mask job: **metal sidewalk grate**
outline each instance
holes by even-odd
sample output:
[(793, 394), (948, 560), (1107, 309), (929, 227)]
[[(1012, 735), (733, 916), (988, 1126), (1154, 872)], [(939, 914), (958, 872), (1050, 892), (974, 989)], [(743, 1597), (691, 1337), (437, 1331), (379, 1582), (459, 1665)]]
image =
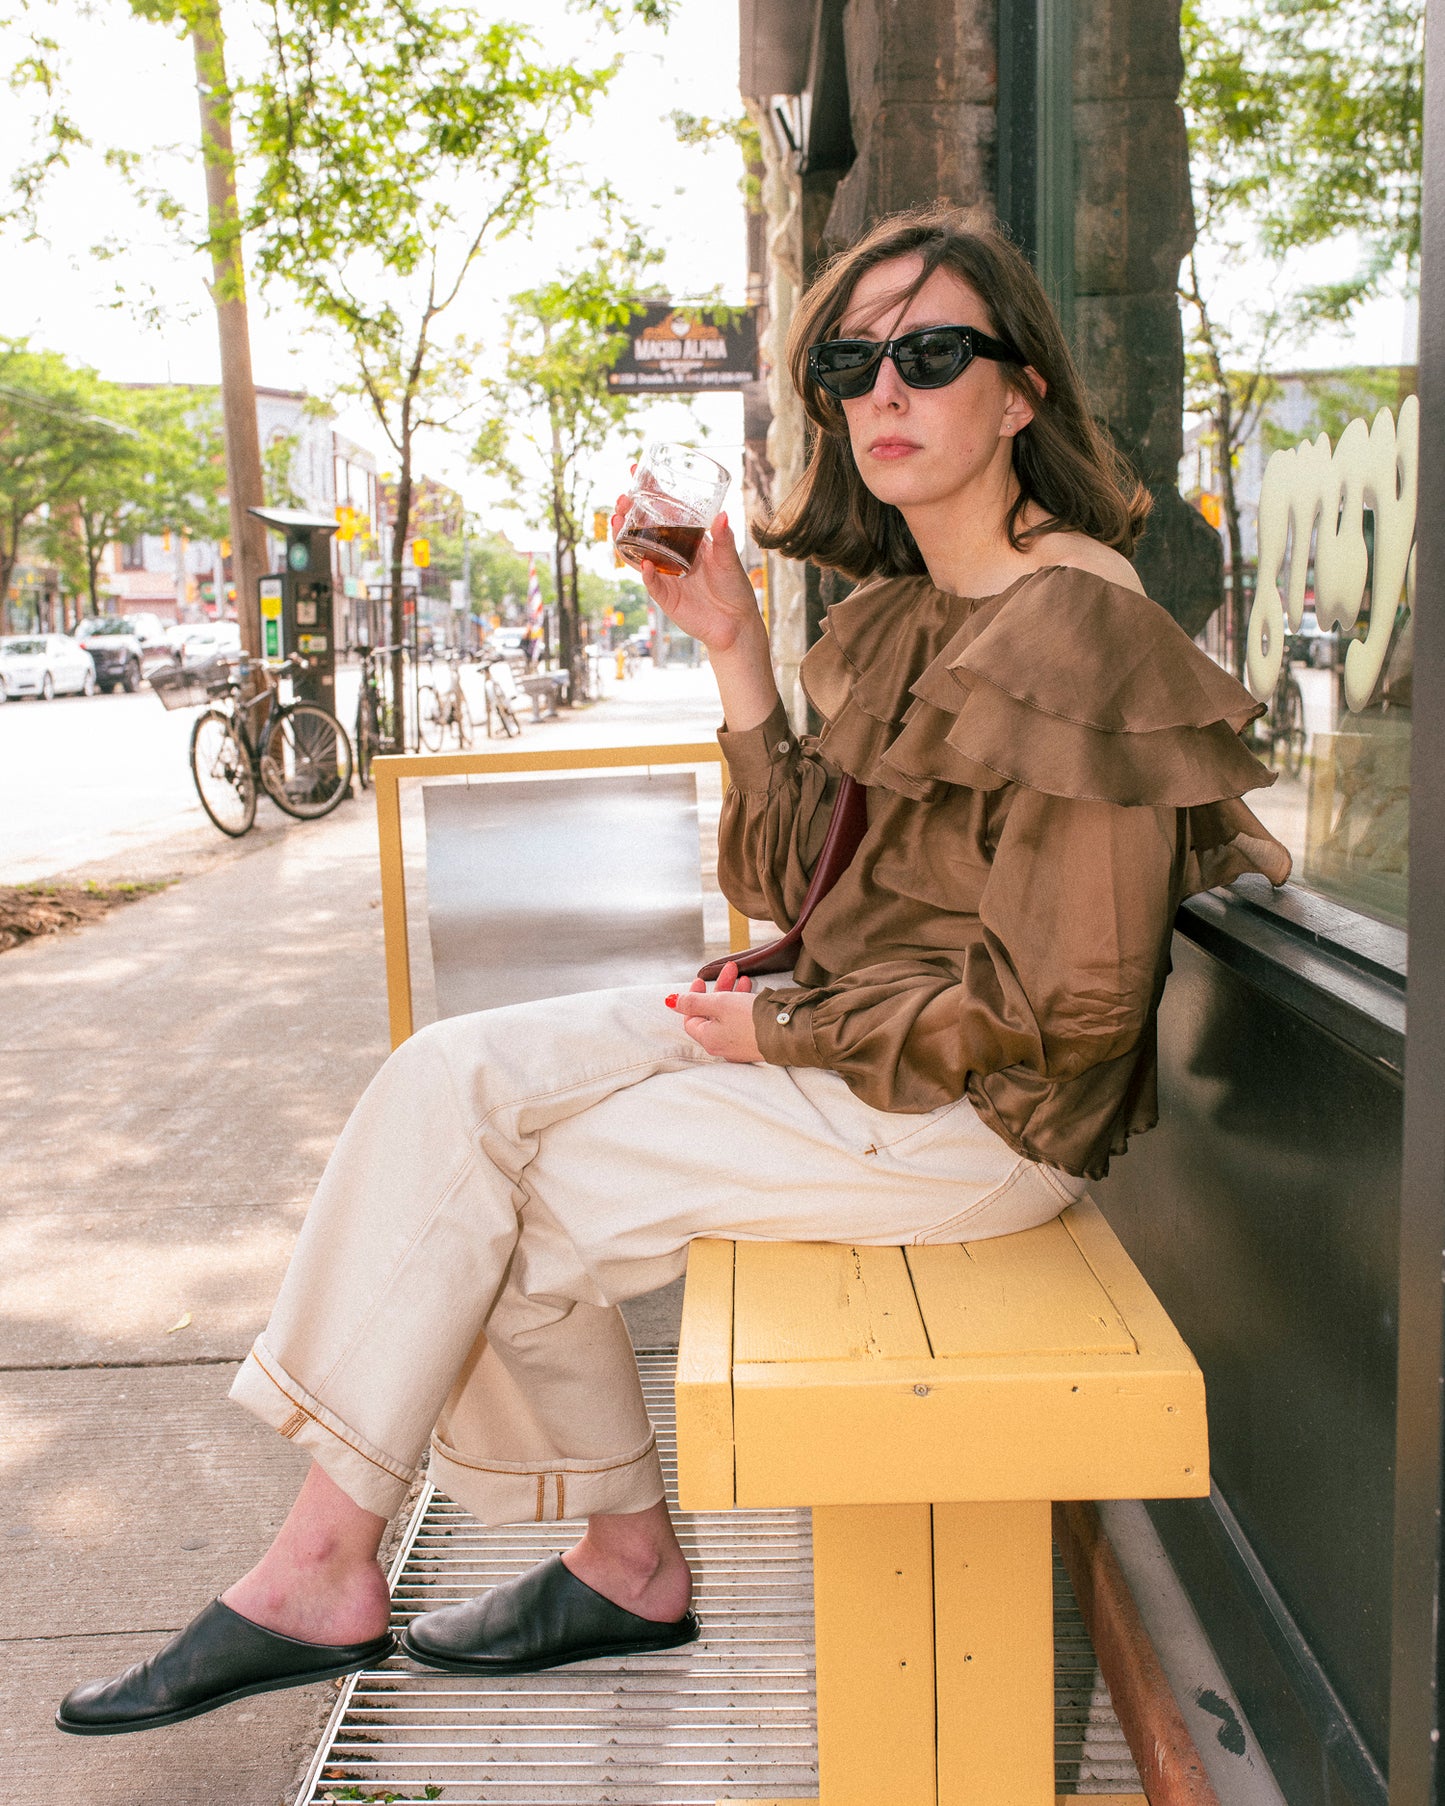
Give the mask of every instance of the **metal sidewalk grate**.
[[(677, 1535), (694, 1570), (704, 1640), (687, 1648), (641, 1658), (591, 1662), (540, 1675), (490, 1680), (419, 1671), (400, 1658), (346, 1683), (296, 1806), (361, 1800), (411, 1806), (713, 1806), (719, 1796), (763, 1800), (816, 1795), (810, 1528), (806, 1511), (677, 1514)], [(581, 1525), (524, 1525), (485, 1530), (446, 1497), (426, 1489), (393, 1566), (394, 1624), (398, 1629), (419, 1612), (471, 1596), (575, 1542)], [(1141, 1791), (1061, 1567), (1055, 1560), (1059, 1792)], [(674, 1354), (639, 1354), (644, 1393), (657, 1432), (669, 1493), (675, 1495)]]

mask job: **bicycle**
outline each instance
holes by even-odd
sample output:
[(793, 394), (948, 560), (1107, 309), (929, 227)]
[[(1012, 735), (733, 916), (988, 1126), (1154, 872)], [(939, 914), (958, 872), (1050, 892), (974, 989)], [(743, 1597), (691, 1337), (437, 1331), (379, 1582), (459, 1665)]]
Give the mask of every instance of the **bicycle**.
[(417, 696), (417, 721), (420, 740), (431, 752), (440, 751), (447, 728), (455, 728), (460, 748), (466, 749), (472, 743), (473, 723), (461, 682), (462, 654), (450, 652), (443, 657), (450, 671), (450, 680), (443, 692), (431, 683), (420, 686)]
[(1298, 777), (1302, 771), (1306, 748), (1306, 736), (1303, 693), (1292, 669), (1287, 650), (1281, 661), (1280, 673), (1266, 714), (1259, 723), (1257, 731), (1267, 743), (1265, 750), (1271, 764), (1291, 777)]
[[(211, 704), (197, 719), (190, 739), (189, 762), (201, 804), (216, 827), (230, 837), (241, 837), (254, 824), (258, 793), (262, 788), (284, 812), (299, 819), (317, 819), (331, 812), (350, 791), (353, 763), (349, 740), (337, 718), (316, 702), (279, 700), (279, 679), (303, 670), (309, 662), (294, 656), (276, 663), (262, 662), (269, 679), (261, 694), (242, 700), (242, 682), (255, 667), (251, 660), (224, 661), (177, 675), (182, 681), (169, 687), (178, 693), (199, 687)], [(187, 706), (185, 701), (170, 701), (163, 692), (167, 707)], [(249, 718), (264, 709), (254, 730)]]
[(493, 734), (493, 718), (494, 712), (505, 737), (516, 737), (522, 730), (513, 705), (519, 693), (510, 662), (499, 653), (483, 662), (483, 680), (486, 709), (486, 729), (489, 739)]
[(395, 751), (395, 709), (384, 683), (388, 662), (401, 648), (394, 646), (364, 647), (360, 649), (362, 666), (354, 733), (357, 779), (362, 790), (368, 788), (372, 761), (377, 755)]

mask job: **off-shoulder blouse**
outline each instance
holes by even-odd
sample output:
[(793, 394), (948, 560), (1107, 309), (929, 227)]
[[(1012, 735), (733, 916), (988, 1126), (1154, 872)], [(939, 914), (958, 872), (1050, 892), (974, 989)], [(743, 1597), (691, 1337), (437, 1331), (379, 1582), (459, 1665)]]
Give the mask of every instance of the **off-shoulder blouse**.
[(1081, 1176), (1100, 1177), (1130, 1136), (1156, 1123), (1155, 1018), (1168, 969), (1172, 921), (1183, 897), (1252, 869), (1283, 881), (1289, 857), (1238, 798), (1273, 781), (1238, 735), (1263, 709), (1149, 598), (1087, 572), (1060, 565), (1027, 575), (998, 596), (976, 600), (940, 593), (926, 578), (874, 579), (830, 610), (823, 635), (802, 662), (803, 686), (825, 724), (819, 737), (797, 738), (780, 705), (760, 728), (719, 734), (731, 778), (721, 821), (719, 875), (725, 894), (748, 915), (786, 925), (797, 916), (843, 771), (867, 786), (868, 832), (850, 867), (807, 922), (793, 984), (758, 993), (753, 1020), (765, 1061), (834, 1069), (863, 1100), (891, 1112), (924, 1112), (966, 1095), (987, 1124), (1021, 1154)]

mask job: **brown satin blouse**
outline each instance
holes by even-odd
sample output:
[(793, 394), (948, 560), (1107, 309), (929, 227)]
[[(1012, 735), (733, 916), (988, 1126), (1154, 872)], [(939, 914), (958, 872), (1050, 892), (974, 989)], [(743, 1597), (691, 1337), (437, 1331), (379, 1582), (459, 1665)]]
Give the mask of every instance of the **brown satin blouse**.
[(1062, 565), (1029, 574), (994, 598), (955, 598), (918, 577), (872, 580), (834, 608), (802, 667), (803, 687), (826, 724), (817, 739), (794, 736), (780, 705), (759, 729), (719, 733), (730, 776), (720, 831), (719, 881), (732, 902), (751, 916), (787, 925), (797, 914), (826, 830), (840, 771), (867, 785), (868, 833), (852, 864), (807, 923), (793, 986), (759, 992), (753, 1015), (762, 1056), (773, 1064), (833, 1068), (864, 1101), (889, 1111), (923, 1112), (967, 1094), (984, 1121), (1023, 1156), (1096, 1178), (1132, 1134), (1156, 1123), (1155, 1026), (1175, 912), (1183, 896), (1254, 869), (1283, 881), (1289, 857), (1237, 798), (1274, 780), (1243, 746), (1238, 730), (1264, 710), (1150, 599), (1097, 576)]

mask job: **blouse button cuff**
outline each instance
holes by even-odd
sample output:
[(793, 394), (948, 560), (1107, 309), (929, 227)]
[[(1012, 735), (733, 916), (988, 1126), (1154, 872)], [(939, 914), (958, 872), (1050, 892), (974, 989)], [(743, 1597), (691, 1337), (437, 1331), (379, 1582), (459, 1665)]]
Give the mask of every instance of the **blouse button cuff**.
[(781, 1026), (785, 1026), (791, 1021), (791, 1012), (787, 1009), (777, 1012), (776, 1021)]
[(785, 739), (777, 743), (775, 750), (779, 756), (786, 755), (789, 750), (790, 742)]

